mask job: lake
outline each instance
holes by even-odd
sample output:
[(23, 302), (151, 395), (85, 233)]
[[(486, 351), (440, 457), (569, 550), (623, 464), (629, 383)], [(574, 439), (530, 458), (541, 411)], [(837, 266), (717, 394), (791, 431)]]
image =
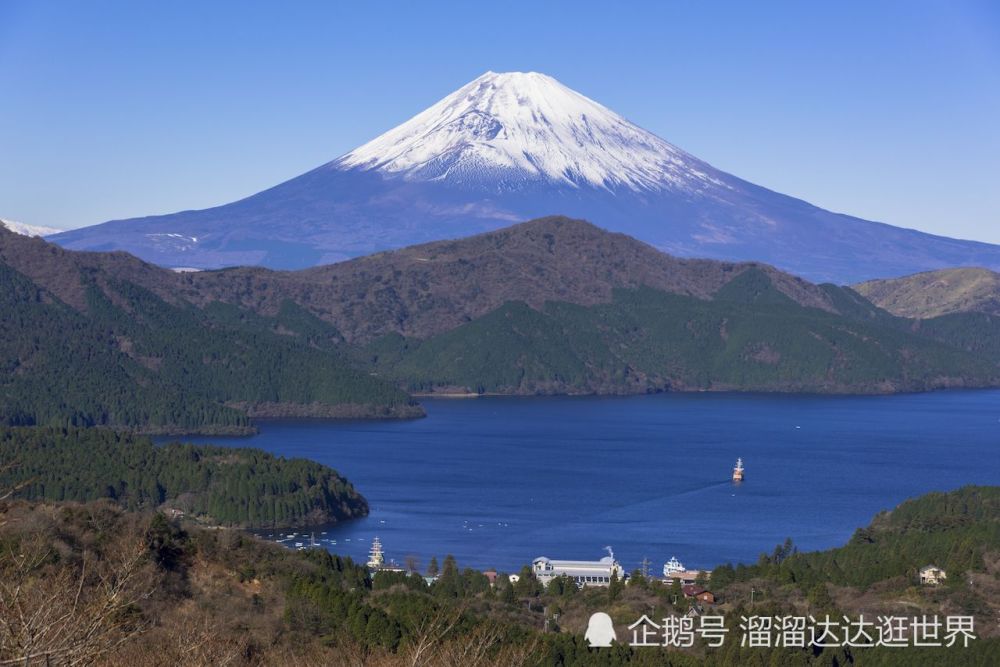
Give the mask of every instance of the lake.
[[(535, 558), (598, 559), (609, 544), (628, 571), (648, 557), (654, 573), (673, 555), (690, 568), (751, 561), (789, 536), (803, 551), (839, 546), (877, 513), (913, 496), (969, 484), (1000, 484), (1000, 390), (864, 397), (713, 394), (666, 394), (630, 397), (578, 397), (423, 399), (428, 418), (410, 421), (263, 421), (259, 435), (247, 438), (197, 438), (193, 441), (257, 447), (288, 457), (304, 457), (332, 466), (349, 478), (371, 503), (370, 517), (316, 530), (316, 538), (332, 551), (365, 561), (371, 538), (380, 537), (387, 556), (401, 563), (413, 556), (423, 570), (432, 556), (456, 555), (459, 565), (515, 571)], [(737, 456), (744, 459), (747, 479), (739, 485), (729, 481)]]

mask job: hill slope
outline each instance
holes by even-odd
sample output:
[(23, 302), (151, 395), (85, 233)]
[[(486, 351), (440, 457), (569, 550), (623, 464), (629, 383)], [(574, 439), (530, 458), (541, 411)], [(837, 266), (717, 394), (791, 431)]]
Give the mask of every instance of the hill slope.
[(521, 302), (510, 302), (483, 317), (445, 333), (418, 341), (391, 335), (366, 347), (368, 358), (382, 376), (399, 379), (408, 390), (420, 392), (551, 393), (637, 393), (668, 390), (713, 390), (874, 393), (995, 384), (1000, 376), (998, 363), (885, 323), (856, 320), (796, 304), (767, 284), (767, 275), (753, 268), (728, 284), (712, 302), (646, 288), (616, 290), (610, 303), (587, 306), (551, 301), (538, 311)]
[[(413, 416), (422, 413), (406, 395), (391, 386), (352, 368), (332, 346), (337, 333), (291, 304), (284, 304), (272, 318), (218, 303), (203, 310), (181, 300), (171, 301), (100, 266), (102, 260), (112, 267), (125, 267), (147, 281), (163, 278), (158, 290), (168, 293), (174, 274), (121, 255), (105, 257), (68, 254), (45, 243), (0, 230), (0, 312), (0, 425), (102, 425), (156, 431), (242, 432), (251, 428), (248, 415)], [(10, 265), (30, 265), (35, 280)], [(32, 262), (34, 256), (48, 261)]]
[(301, 268), (444, 238), (457, 238), (502, 227), (513, 222), (556, 213), (589, 219), (604, 228), (624, 232), (671, 254), (737, 261), (760, 260), (816, 281), (846, 283), (951, 266), (977, 265), (1000, 269), (1000, 246), (945, 238), (833, 213), (750, 183), (719, 170), (632, 123), (607, 108), (542, 74), (487, 72), (408, 121), (334, 161), (243, 200), (210, 209), (116, 221), (55, 235), (52, 239), (68, 248), (86, 250), (126, 250), (160, 265), (208, 268), (238, 265)]
[(954, 313), (973, 312), (1000, 316), (1000, 274), (981, 268), (960, 268), (927, 272), (894, 279), (868, 281), (855, 286), (854, 289), (880, 307), (898, 316), (923, 319)]
[[(619, 665), (693, 667), (752, 665), (945, 667), (995, 664), (997, 655), (998, 569), (997, 487), (973, 487), (911, 500), (858, 533), (847, 547), (814, 553), (795, 553), (790, 542), (754, 566), (719, 566), (710, 579), (717, 604), (701, 607), (708, 615), (723, 616), (727, 639), (722, 646), (672, 650), (622, 645), (599, 654), (588, 648), (585, 634), (591, 614), (610, 609), (618, 637), (628, 638), (635, 618), (679, 617), (690, 608), (689, 600), (656, 577), (636, 576), (608, 588), (544, 587), (525, 565), (516, 584), (501, 575), (493, 588), (484, 574), (445, 558), (438, 579), (430, 585), (419, 572), (380, 572), (373, 576), (361, 565), (318, 549), (292, 550), (225, 530), (213, 530), (132, 513), (104, 504), (0, 503), (0, 541), (16, 547), (0, 550), (0, 601), (24, 611), (6, 626), (14, 631), (0, 634), (0, 660), (21, 665), (35, 655), (82, 658), (97, 664), (224, 664), (247, 666), (269, 664), (402, 666), (472, 664), (510, 667)], [(936, 647), (915, 646), (914, 634), (904, 634), (902, 645), (870, 647), (817, 646), (782, 646), (776, 629), (764, 646), (744, 646), (741, 621), (751, 615), (824, 619), (835, 632), (859, 629), (878, 639), (882, 616), (942, 622), (920, 638)], [(915, 587), (915, 569), (930, 562), (949, 568), (946, 586)], [(972, 616), (974, 640), (957, 633), (950, 647), (944, 617)], [(555, 607), (561, 610), (557, 626), (549, 616)], [(29, 646), (16, 640), (27, 634), (35, 640)], [(860, 623), (839, 623), (843, 615)]]
[(676, 259), (625, 235), (610, 233), (584, 221), (553, 216), (454, 241), (440, 241), (297, 272), (277, 272), (247, 268), (180, 275), (178, 293), (191, 301), (224, 300), (265, 313), (275, 312), (280, 301), (289, 298), (335, 326), (348, 341), (364, 342), (391, 332), (420, 338), (442, 333), (492, 311), (511, 300), (522, 300), (536, 308), (555, 300), (587, 305), (611, 301), (613, 289), (644, 286), (706, 300), (725, 284), (752, 267), (764, 272), (780, 291), (798, 304), (834, 311), (829, 295), (814, 285), (764, 265)]
[(0, 428), (0, 489), (17, 489), (13, 497), (34, 500), (83, 502), (107, 498), (130, 510), (155, 510), (164, 504), (209, 524), (246, 527), (278, 527), (328, 523), (368, 515), (368, 503), (348, 481), (328, 467), (306, 460), (277, 457), (260, 450), (173, 443), (158, 448), (149, 438), (102, 429), (22, 428)]

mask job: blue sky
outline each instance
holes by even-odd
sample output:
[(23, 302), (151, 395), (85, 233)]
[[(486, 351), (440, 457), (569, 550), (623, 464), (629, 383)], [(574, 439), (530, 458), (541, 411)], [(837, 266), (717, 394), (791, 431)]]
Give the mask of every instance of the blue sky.
[(477, 3), (59, 2), (3, 0), (0, 14), (0, 216), (31, 224), (74, 227), (112, 219), (210, 206), (246, 196), (335, 158), (406, 119), (485, 71), (543, 71), (724, 171), (829, 209), (940, 234), (1000, 243), (1000, 2), (679, 2), (633, 3), (527, 2)]

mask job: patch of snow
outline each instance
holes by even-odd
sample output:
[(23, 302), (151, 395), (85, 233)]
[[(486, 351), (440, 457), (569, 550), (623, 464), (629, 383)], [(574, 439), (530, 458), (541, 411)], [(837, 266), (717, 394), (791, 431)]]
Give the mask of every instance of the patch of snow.
[(159, 247), (177, 251), (182, 251), (194, 249), (198, 242), (198, 238), (193, 236), (187, 236), (176, 233), (162, 232), (164, 233), (151, 233), (144, 235)]
[(460, 183), (494, 183), (501, 187), (526, 181), (547, 181), (579, 187), (585, 185), (608, 190), (627, 188), (634, 191), (668, 189), (693, 193), (712, 186), (728, 188), (710, 166), (546, 75), (538, 73), (487, 73), (400, 125), (329, 164), (331, 168), (375, 170), (419, 181), (438, 180)]
[(38, 237), (42, 237), (61, 232), (65, 230), (45, 226), (29, 225), (5, 219), (0, 219), (0, 225), (15, 233), (27, 236)]

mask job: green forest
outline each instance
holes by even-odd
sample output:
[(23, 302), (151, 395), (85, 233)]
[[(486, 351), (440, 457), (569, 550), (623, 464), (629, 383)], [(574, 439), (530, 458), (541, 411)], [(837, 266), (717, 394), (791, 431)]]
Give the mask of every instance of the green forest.
[(218, 303), (203, 309), (185, 303), (173, 304), (127, 281), (92, 279), (87, 286), (87, 312), (80, 312), (60, 302), (19, 273), (0, 263), (0, 309), (5, 315), (0, 321), (0, 425), (28, 425), (128, 427), (147, 432), (243, 433), (253, 430), (248, 411), (263, 416), (276, 410), (278, 416), (418, 417), (423, 412), (402, 390), (353, 367), (335, 348), (336, 331), (293, 304), (285, 304), (273, 318)]
[(107, 498), (129, 510), (152, 510), (164, 505), (211, 524), (246, 527), (274, 527), (312, 525), (368, 515), (368, 503), (347, 480), (328, 467), (303, 459), (284, 459), (259, 450), (174, 443), (156, 447), (148, 437), (94, 428), (0, 428), (0, 488), (17, 489), (15, 497), (33, 500), (81, 502)]
[[(824, 286), (851, 318), (797, 305), (773, 287), (763, 273), (749, 269), (724, 287), (711, 302), (645, 288), (615, 290), (612, 303), (587, 306), (551, 301), (538, 311), (521, 302), (510, 302), (495, 311), (451, 331), (422, 341), (389, 335), (368, 345), (367, 360), (384, 376), (397, 378), (409, 391), (424, 392), (459, 386), (478, 393), (631, 393), (649, 391), (703, 389), (864, 393), (926, 389), (956, 385), (981, 386), (995, 382), (1000, 370), (963, 347), (944, 344), (950, 333), (935, 322), (924, 323), (926, 330), (937, 334), (933, 339), (910, 331), (901, 321), (875, 308), (846, 288)], [(1000, 342), (1000, 326), (982, 336)]]
[[(287, 297), (264, 274), (214, 273), (201, 282), (220, 285), (223, 302), (168, 273), (151, 277), (138, 268), (116, 269), (114, 256), (101, 256), (99, 266), (82, 265), (77, 255), (31, 246), (50, 265), (38, 283), (0, 261), (0, 425), (99, 426), (167, 434), (199, 433), (238, 434), (254, 431), (254, 417), (402, 418), (423, 416), (423, 409), (406, 393), (457, 392), (516, 394), (613, 394), (709, 390), (844, 393), (884, 393), (1000, 384), (1000, 317), (966, 312), (918, 321), (891, 316), (850, 289), (832, 285), (810, 286), (814, 297), (831, 305), (831, 311), (799, 304), (776, 286), (774, 277), (759, 266), (742, 270), (707, 299), (644, 287), (614, 288), (609, 302), (590, 303), (510, 301), (441, 333), (423, 339), (391, 333), (373, 339), (345, 339), (334, 325), (316, 315), (337, 306), (353, 330), (393, 331), (392, 318), (413, 318), (420, 299), (383, 311), (364, 292), (341, 294), (346, 304), (324, 304), (312, 310)], [(310, 304), (311, 283), (297, 275), (295, 297)], [(64, 303), (41, 284), (77, 296)], [(170, 284), (186, 292), (171, 299)], [(376, 299), (392, 299), (393, 287)], [(366, 317), (391, 321), (355, 321)]]
[[(981, 572), (987, 569), (986, 555), (1000, 553), (1000, 487), (969, 486), (950, 493), (932, 493), (905, 502), (893, 510), (876, 516), (869, 526), (858, 529), (846, 546), (826, 551), (799, 553), (787, 544), (779, 547), (771, 554), (763, 554), (756, 566), (722, 566), (713, 572), (713, 584), (762, 578), (810, 589), (821, 584), (867, 588), (878, 582), (894, 579), (911, 582), (916, 581), (919, 568), (932, 563), (952, 573)], [(962, 577), (950, 578), (950, 586), (962, 586)]]

